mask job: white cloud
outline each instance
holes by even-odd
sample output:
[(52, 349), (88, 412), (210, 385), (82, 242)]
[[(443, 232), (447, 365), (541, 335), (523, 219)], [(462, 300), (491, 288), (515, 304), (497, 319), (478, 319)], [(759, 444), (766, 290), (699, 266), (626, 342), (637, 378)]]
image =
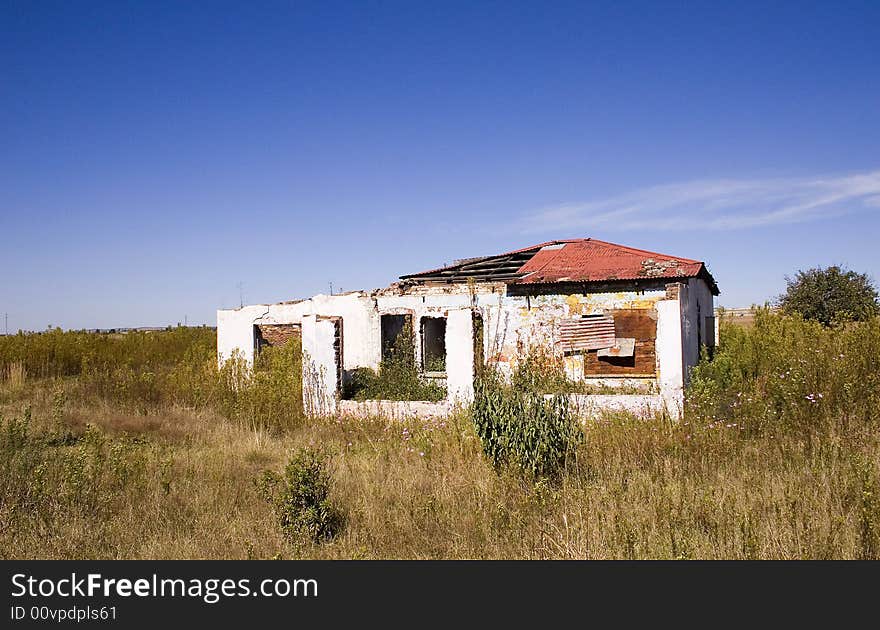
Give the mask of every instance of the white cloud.
[(733, 179), (703, 180), (644, 188), (614, 197), (547, 207), (527, 214), (520, 219), (520, 226), (524, 232), (558, 231), (564, 229), (701, 229), (726, 230), (815, 220), (880, 206), (880, 170), (866, 173), (825, 177), (774, 179)]

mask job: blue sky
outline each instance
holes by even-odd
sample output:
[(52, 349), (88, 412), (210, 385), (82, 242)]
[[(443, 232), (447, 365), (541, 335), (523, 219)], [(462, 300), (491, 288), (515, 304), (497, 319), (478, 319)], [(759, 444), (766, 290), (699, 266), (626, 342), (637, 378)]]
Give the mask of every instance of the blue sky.
[(550, 239), (587, 236), (706, 261), (721, 286), (720, 304), (737, 307), (767, 300), (784, 289), (784, 277), (800, 268), (838, 263), (880, 277), (880, 2), (776, 3), (477, 3), (317, 3), (6, 2), (0, 8), (0, 311), (9, 313), (10, 330), (118, 326), (214, 323), (216, 308), (238, 305), (240, 282), (245, 302), (280, 301), (327, 291), (329, 282), (344, 290), (384, 286), (399, 276), (459, 258), (494, 253)]

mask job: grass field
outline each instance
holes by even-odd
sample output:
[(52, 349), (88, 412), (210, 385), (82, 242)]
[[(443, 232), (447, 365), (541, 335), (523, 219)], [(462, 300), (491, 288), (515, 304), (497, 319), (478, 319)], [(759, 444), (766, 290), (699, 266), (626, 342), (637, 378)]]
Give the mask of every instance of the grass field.
[[(302, 416), (297, 345), (267, 354), (250, 380), (236, 365), (216, 371), (213, 330), (188, 329), (109, 336), (57, 331), (0, 338), (0, 558), (879, 558), (880, 547), (880, 319), (835, 330), (762, 311), (751, 328), (724, 327), (717, 356), (697, 368), (681, 422), (612, 415), (584, 426), (583, 437), (560, 476), (539, 479), (511, 466), (496, 469), (484, 454), (467, 409), (435, 422), (391, 423), (383, 419), (306, 421)], [(337, 535), (318, 541), (289, 535), (280, 522), (278, 504), (266, 499), (267, 470), (277, 476), (300, 449), (325, 456), (330, 501), (343, 517)]]

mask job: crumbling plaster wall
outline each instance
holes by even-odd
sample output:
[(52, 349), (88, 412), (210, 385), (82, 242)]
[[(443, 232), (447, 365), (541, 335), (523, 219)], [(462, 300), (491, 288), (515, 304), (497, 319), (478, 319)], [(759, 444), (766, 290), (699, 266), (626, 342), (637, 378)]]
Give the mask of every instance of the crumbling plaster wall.
[(302, 316), (303, 372), (303, 403), (306, 414), (310, 416), (319, 416), (330, 415), (336, 411), (338, 382), (334, 346), (335, 326), (332, 320), (320, 318), (312, 313)]
[(235, 309), (217, 310), (217, 340), (218, 362), (221, 365), (237, 353), (248, 365), (253, 365), (255, 340), (254, 335), (254, 324), (299, 324), (310, 307), (309, 301), (301, 301), (266, 305), (250, 305)]
[[(450, 392), (450, 401), (463, 397), (469, 399), (472, 395), (473, 365), (473, 340), (472, 313), (476, 310), (480, 312), (497, 303), (497, 296), (504, 292), (504, 284), (481, 284), (469, 288), (465, 285), (453, 285), (438, 287), (414, 287), (404, 292), (392, 289), (382, 290), (375, 298), (378, 315), (408, 313), (413, 315), (414, 332), (417, 336), (422, 317), (445, 317), (447, 321), (445, 342), (447, 355), (447, 387)], [(415, 343), (417, 365), (421, 365), (422, 360), (420, 343)], [(378, 367), (379, 355), (375, 364), (367, 367)]]
[(483, 313), (485, 322), (486, 356), (504, 372), (510, 374), (516, 366), (518, 359), (534, 348), (556, 349), (556, 332), (559, 321), (580, 315), (596, 314), (615, 309), (635, 309), (654, 310), (657, 302), (667, 298), (665, 287), (658, 286), (644, 291), (605, 292), (595, 293), (574, 293), (565, 295), (509, 296), (496, 295), (493, 304), (488, 304)]
[[(693, 326), (699, 324), (695, 314), (698, 303), (702, 313), (711, 314), (711, 292), (707, 300), (702, 287), (685, 285), (675, 294), (668, 294), (664, 283), (658, 283), (642, 290), (550, 295), (508, 295), (504, 284), (492, 284), (406, 287), (394, 286), (373, 292), (354, 292), (336, 296), (321, 295), (299, 302), (252, 306), (218, 312), (218, 357), (222, 364), (237, 349), (250, 364), (253, 360), (254, 323), (302, 323), (303, 354), (326, 358), (327, 334), (316, 334), (316, 316), (338, 316), (343, 320), (343, 366), (346, 371), (361, 367), (378, 368), (381, 358), (381, 314), (412, 314), (416, 335), (421, 317), (446, 317), (447, 381), (450, 402), (467, 402), (472, 397), (473, 357), (472, 312), (479, 312), (483, 318), (484, 356), (509, 375), (521, 355), (534, 347), (554, 348), (556, 325), (559, 319), (617, 309), (644, 309), (657, 314), (656, 383), (668, 408), (674, 413), (680, 410), (685, 369), (694, 354), (682, 357), (683, 339), (692, 344)], [(634, 379), (602, 377), (603, 384), (632, 384)], [(421, 346), (416, 342), (417, 361), (421, 362)]]
[[(372, 352), (373, 345), (379, 343), (379, 319), (373, 312), (374, 301), (363, 291), (334, 296), (317, 295), (307, 300), (266, 305), (252, 305), (236, 309), (218, 310), (218, 361), (221, 365), (236, 352), (251, 366), (254, 362), (254, 324), (300, 324), (306, 315), (343, 317), (343, 337), (361, 341), (347, 344), (344, 350), (344, 369), (351, 369), (360, 366), (378, 366), (379, 351)], [(303, 339), (303, 348), (307, 351), (307, 342)]]
[[(557, 324), (560, 319), (618, 309), (644, 309), (657, 317), (657, 333), (655, 341), (655, 375), (648, 379), (625, 378), (603, 376), (590, 381), (596, 384), (626, 386), (649, 384), (657, 390), (657, 396), (637, 397), (632, 400), (648, 401), (647, 407), (663, 406), (675, 417), (679, 418), (683, 405), (682, 307), (679, 301), (679, 292), (667, 292), (666, 283), (659, 283), (638, 291), (617, 291), (527, 296), (498, 294), (485, 297), (480, 303), (484, 320), (485, 356), (503, 372), (510, 375), (516, 367), (518, 359), (532, 348), (555, 348)], [(601, 396), (584, 397), (596, 404), (605, 404), (611, 399)], [(567, 371), (571, 371), (568, 359), (566, 365)]]

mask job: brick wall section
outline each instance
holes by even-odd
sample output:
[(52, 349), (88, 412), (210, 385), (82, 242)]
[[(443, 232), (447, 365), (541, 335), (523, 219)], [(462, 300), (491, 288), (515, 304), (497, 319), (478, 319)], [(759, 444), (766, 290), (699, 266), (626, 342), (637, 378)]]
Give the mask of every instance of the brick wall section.
[(287, 343), (291, 338), (301, 338), (301, 327), (297, 324), (261, 324), (256, 326), (262, 338), (268, 346), (281, 346)]
[(666, 286), (666, 299), (679, 299), (680, 291), (682, 283), (675, 282), (673, 283), (668, 283)]

